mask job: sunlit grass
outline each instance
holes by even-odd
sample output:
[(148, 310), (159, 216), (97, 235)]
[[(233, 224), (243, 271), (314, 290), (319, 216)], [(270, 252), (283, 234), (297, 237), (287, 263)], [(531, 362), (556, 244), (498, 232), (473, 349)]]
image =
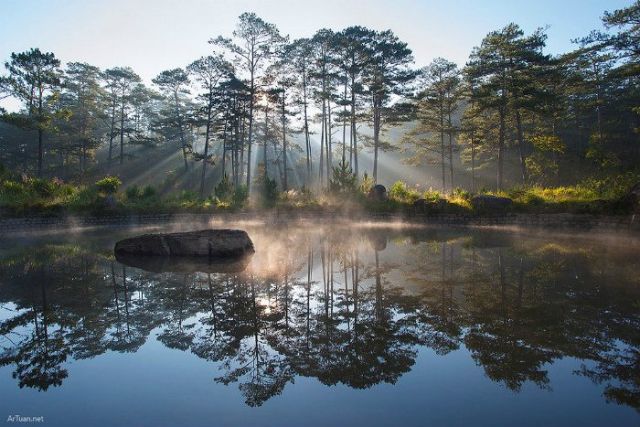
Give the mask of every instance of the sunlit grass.
[[(196, 213), (230, 212), (239, 210), (260, 211), (274, 208), (278, 210), (344, 212), (417, 212), (416, 202), (422, 199), (421, 212), (430, 213), (475, 213), (473, 202), (474, 195), (464, 189), (457, 189), (446, 195), (432, 189), (423, 191), (418, 187), (412, 187), (399, 180), (389, 188), (387, 200), (378, 201), (371, 199), (365, 190), (371, 186), (356, 186), (345, 192), (326, 190), (295, 189), (284, 192), (268, 192), (273, 202), (264, 204), (265, 195), (256, 190), (247, 199), (246, 187), (238, 188), (220, 186), (216, 188), (216, 194), (201, 198), (198, 193), (186, 190), (161, 196), (154, 187), (131, 185), (125, 189), (120, 188), (119, 180), (109, 177), (99, 180), (96, 184), (76, 186), (55, 180), (9, 177), (5, 176), (0, 181), (0, 209), (5, 216), (80, 214), (104, 215), (115, 214), (141, 213), (145, 214), (190, 212)], [(547, 188), (538, 186), (515, 188), (509, 191), (495, 192), (484, 191), (480, 193), (510, 198), (513, 202), (512, 211), (527, 213), (592, 213), (611, 214), (624, 213), (628, 207), (623, 203), (624, 185), (593, 184)]]

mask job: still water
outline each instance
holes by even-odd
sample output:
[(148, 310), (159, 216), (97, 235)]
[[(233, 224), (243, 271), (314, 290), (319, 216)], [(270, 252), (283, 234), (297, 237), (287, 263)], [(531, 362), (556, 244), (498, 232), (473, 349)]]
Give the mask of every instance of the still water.
[(0, 418), (12, 415), (43, 417), (46, 425), (227, 426), (425, 426), (429, 425), (546, 426), (640, 426), (640, 242), (634, 240), (507, 231), (427, 228), (379, 224), (316, 225), (303, 223), (281, 226), (247, 223), (230, 225), (247, 229), (257, 249), (247, 266), (214, 273), (192, 265), (147, 271), (117, 262), (111, 250), (117, 239), (163, 228), (78, 230), (5, 236), (0, 243)]

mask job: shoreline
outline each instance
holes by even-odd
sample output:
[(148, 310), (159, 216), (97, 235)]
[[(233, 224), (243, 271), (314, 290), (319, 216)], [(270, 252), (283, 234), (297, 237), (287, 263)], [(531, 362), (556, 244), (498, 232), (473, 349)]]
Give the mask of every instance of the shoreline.
[(259, 221), (268, 224), (278, 224), (294, 221), (319, 221), (330, 220), (335, 223), (356, 221), (365, 222), (385, 222), (406, 223), (412, 225), (437, 225), (451, 227), (487, 227), (506, 228), (510, 226), (549, 230), (560, 229), (570, 229), (583, 232), (599, 231), (640, 234), (640, 214), (610, 215), (559, 213), (510, 213), (489, 215), (485, 214), (476, 215), (455, 213), (441, 214), (397, 213), (392, 212), (384, 213), (337, 211), (309, 212), (280, 211), (274, 210), (266, 214), (252, 211), (220, 213), (127, 214), (99, 215), (32, 216), (9, 218), (0, 218), (0, 232), (16, 232), (34, 230), (51, 230), (69, 228), (91, 228), (104, 226), (119, 227), (131, 227), (169, 223), (189, 223), (210, 226), (212, 222), (234, 222)]

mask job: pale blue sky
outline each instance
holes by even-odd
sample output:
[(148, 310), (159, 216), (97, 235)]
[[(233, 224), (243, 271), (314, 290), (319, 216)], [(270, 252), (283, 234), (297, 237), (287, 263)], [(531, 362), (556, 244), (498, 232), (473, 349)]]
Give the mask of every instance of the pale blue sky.
[(277, 25), (282, 33), (295, 37), (308, 36), (321, 27), (337, 29), (357, 24), (377, 29), (391, 29), (403, 40), (408, 42), (416, 57), (416, 65), (423, 66), (439, 55), (463, 65), (473, 46), (477, 45), (485, 34), (512, 22), (519, 23), (528, 33), (540, 26), (549, 26), (548, 52), (557, 53), (571, 49), (570, 39), (586, 35), (590, 30), (601, 27), (600, 18), (604, 11), (628, 6), (632, 0), (417, 0), (308, 0), (180, 0), (0, 0), (0, 59), (3, 63), (13, 51), (22, 51), (34, 46), (52, 52), (64, 61), (85, 61), (101, 67), (131, 66), (147, 81), (164, 69), (185, 65), (210, 51), (207, 39), (219, 35), (229, 35), (235, 25), (237, 16), (244, 11), (254, 11), (264, 19)]

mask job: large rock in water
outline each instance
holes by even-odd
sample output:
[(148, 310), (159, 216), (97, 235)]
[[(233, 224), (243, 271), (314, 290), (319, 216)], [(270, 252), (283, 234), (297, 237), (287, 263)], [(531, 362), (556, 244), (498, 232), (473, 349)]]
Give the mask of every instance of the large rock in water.
[(503, 212), (509, 209), (513, 205), (513, 201), (509, 198), (489, 195), (479, 195), (472, 197), (471, 202), (473, 208), (480, 211), (489, 212)]
[(234, 258), (252, 254), (255, 252), (253, 244), (247, 233), (243, 230), (223, 229), (211, 229), (198, 231), (161, 234), (147, 234), (125, 239), (116, 243), (114, 250), (117, 255), (142, 255), (165, 256), (193, 256), (215, 258)]

